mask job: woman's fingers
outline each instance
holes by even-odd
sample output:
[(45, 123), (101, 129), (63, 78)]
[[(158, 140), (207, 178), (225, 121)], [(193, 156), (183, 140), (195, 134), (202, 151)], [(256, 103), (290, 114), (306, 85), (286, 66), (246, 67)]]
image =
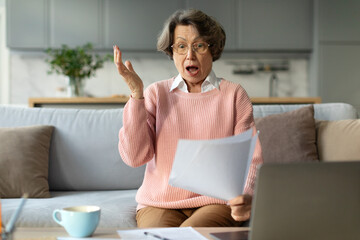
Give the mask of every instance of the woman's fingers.
[(117, 59), (118, 51), (117, 53), (117, 48), (114, 44), (113, 48), (114, 62), (116, 66), (117, 64)]
[(231, 214), (233, 218), (237, 221), (245, 221), (249, 219), (251, 214), (251, 204), (246, 204), (248, 205), (240, 205), (232, 206), (231, 209)]
[(125, 64), (126, 68), (132, 72), (135, 72), (132, 65), (130, 61), (126, 61)]
[(123, 77), (129, 88), (132, 93), (131, 95), (135, 98), (143, 98), (143, 83), (139, 76), (136, 74), (130, 61), (125, 61), (125, 65), (122, 61), (122, 54), (118, 46), (114, 45), (114, 62), (118, 70), (119, 74)]
[(121, 75), (125, 78), (127, 78), (127, 74), (128, 76), (129, 72), (131, 72), (135, 74), (136, 74), (130, 61), (125, 61), (125, 64), (123, 64), (122, 59), (122, 54), (118, 47), (118, 46), (115, 45), (114, 48), (114, 62), (117, 67), (118, 70), (120, 74)]
[(235, 207), (231, 209), (231, 216), (235, 219), (233, 220), (240, 221), (245, 221), (250, 219), (251, 211), (251, 205), (245, 205), (247, 206), (242, 205), (242, 206)]
[(228, 201), (228, 205), (232, 206), (234, 205), (238, 205), (251, 204), (252, 200), (252, 196), (248, 195), (240, 195)]
[(121, 66), (119, 65), (122, 64), (121, 52), (118, 47), (118, 46), (115, 45), (114, 48), (114, 62), (117, 67)]
[(127, 72), (128, 69), (127, 68), (123, 63), (122, 60), (122, 54), (118, 47), (119, 46), (114, 46), (114, 62), (117, 67), (118, 70), (121, 75), (124, 76)]
[(233, 218), (237, 221), (245, 221), (249, 219), (250, 217), (251, 212), (251, 208), (252, 196), (248, 195), (240, 195), (229, 201), (228, 204), (231, 208), (231, 214)]

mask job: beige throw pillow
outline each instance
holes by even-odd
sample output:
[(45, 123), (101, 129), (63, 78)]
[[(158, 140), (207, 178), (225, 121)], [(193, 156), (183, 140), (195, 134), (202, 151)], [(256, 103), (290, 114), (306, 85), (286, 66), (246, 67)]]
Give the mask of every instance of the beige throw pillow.
[(323, 121), (317, 121), (317, 137), (318, 149), (319, 157), (321, 161), (347, 161), (360, 160), (360, 122), (359, 118), (354, 120)]
[(314, 114), (314, 109), (312, 104), (292, 111), (279, 114), (275, 114), (260, 118), (255, 119), (256, 128), (260, 131), (259, 136), (262, 149), (263, 157), (265, 163), (279, 163), (298, 162), (317, 161), (318, 157), (316, 145), (316, 134)]
[(54, 127), (52, 126), (25, 126), (27, 127), (5, 128), (0, 128), (0, 198), (16, 198), (21, 197), (23, 193), (28, 193), (30, 198), (46, 198), (50, 197), (48, 181), (48, 165), (50, 141)]

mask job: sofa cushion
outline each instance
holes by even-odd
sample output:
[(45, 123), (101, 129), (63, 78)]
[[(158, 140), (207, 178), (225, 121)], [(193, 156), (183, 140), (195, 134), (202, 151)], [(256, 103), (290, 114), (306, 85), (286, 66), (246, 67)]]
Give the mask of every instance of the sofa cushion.
[(360, 160), (360, 120), (340, 120), (338, 121), (317, 121), (316, 125), (317, 127), (317, 141), (318, 147), (319, 159), (323, 161), (345, 161)]
[[(51, 198), (41, 199), (28, 199), (16, 223), (18, 227), (42, 228), (46, 227), (50, 228), (55, 227), (62, 227), (53, 220), (52, 215), (54, 210), (72, 206), (87, 205), (95, 205), (101, 207), (101, 216), (98, 228), (114, 228), (118, 229), (125, 228), (136, 228), (136, 222), (135, 217), (137, 204), (135, 200), (135, 197), (137, 190), (111, 190), (107, 191), (51, 191)], [(2, 215), (3, 223), (8, 223), (13, 213), (18, 207), (21, 199), (2, 199)], [(43, 238), (39, 237), (38, 239), (46, 240), (48, 238)]]
[(0, 128), (0, 198), (16, 198), (21, 197), (23, 193), (28, 193), (30, 198), (46, 198), (50, 196), (48, 181), (48, 165), (50, 141), (54, 127), (50, 126), (25, 126), (27, 127), (5, 128)]
[(314, 109), (312, 105), (308, 105), (299, 109), (284, 113), (271, 115), (264, 117), (255, 119), (256, 127), (260, 132), (259, 137), (262, 148), (264, 163), (281, 163), (292, 162), (317, 161), (318, 157), (316, 145), (316, 134), (314, 114)]
[(101, 109), (96, 110), (88, 109), (35, 108), (27, 108), (12, 106), (0, 106), (0, 127), (11, 127), (37, 125), (48, 125), (55, 126), (55, 130), (52, 136), (50, 149), (49, 170), (49, 185), (50, 191), (102, 190), (113, 190), (136, 189), (141, 185), (144, 175), (145, 165), (137, 168), (131, 168), (124, 163), (121, 158), (118, 149), (118, 135), (119, 131), (122, 126), (122, 115), (123, 109)]

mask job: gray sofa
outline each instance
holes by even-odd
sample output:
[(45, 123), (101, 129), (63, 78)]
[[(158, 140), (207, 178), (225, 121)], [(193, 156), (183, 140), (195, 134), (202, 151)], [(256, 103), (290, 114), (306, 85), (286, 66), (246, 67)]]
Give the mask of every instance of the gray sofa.
[[(97, 205), (101, 207), (101, 218), (99, 227), (127, 228), (136, 226), (135, 215), (136, 204), (135, 199), (136, 192), (142, 181), (144, 171), (144, 167), (133, 169), (123, 163), (117, 149), (118, 139), (118, 132), (122, 125), (122, 109), (90, 110), (62, 109), (28, 108), (9, 106), (0, 106), (0, 127), (12, 127), (36, 125), (51, 125), (55, 127), (51, 139), (49, 158), (48, 180), (51, 198), (32, 198), (28, 200), (16, 226), (29, 227), (53, 227), (58, 226), (52, 219), (52, 213), (54, 209), (78, 205)], [(353, 106), (340, 103), (314, 104), (315, 118), (319, 120), (328, 120), (332, 121), (344, 119), (357, 119), (357, 112)], [(304, 105), (254, 105), (254, 114), (256, 118), (297, 109)], [(20, 200), (15, 198), (5, 198), (1, 200), (3, 222), (8, 222), (11, 215), (18, 205)]]

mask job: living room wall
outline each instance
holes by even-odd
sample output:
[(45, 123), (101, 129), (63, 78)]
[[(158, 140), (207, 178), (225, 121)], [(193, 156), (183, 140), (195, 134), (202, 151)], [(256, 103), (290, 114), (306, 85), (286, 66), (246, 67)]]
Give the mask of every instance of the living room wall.
[[(28, 97), (49, 97), (62, 96), (61, 88), (65, 88), (65, 79), (63, 76), (47, 74), (49, 67), (45, 61), (46, 55), (41, 52), (28, 52), (10, 51), (10, 103), (14, 104), (27, 105)], [(240, 66), (261, 63), (276, 63), (284, 59), (244, 59), (232, 58), (230, 59), (226, 57), (214, 62), (214, 70), (218, 77), (223, 77), (231, 81), (241, 83), (245, 88), (251, 97), (265, 97), (269, 96), (269, 80), (272, 73), (266, 72), (254, 72), (254, 74), (242, 75), (232, 73)], [(172, 61), (165, 56), (150, 57), (148, 56), (134, 56), (125, 53), (123, 58), (131, 60), (135, 69), (144, 82), (145, 87), (156, 81), (167, 79), (177, 75), (177, 72)], [(308, 96), (308, 61), (305, 59), (289, 59), (289, 71), (280, 71), (277, 73), (279, 81), (278, 92), (278, 96), (291, 96), (304, 97)], [(87, 80), (85, 90), (89, 95), (97, 97), (108, 97), (112, 95), (131, 94), (118, 73), (112, 62), (107, 62), (103, 68), (96, 72), (96, 77)]]

